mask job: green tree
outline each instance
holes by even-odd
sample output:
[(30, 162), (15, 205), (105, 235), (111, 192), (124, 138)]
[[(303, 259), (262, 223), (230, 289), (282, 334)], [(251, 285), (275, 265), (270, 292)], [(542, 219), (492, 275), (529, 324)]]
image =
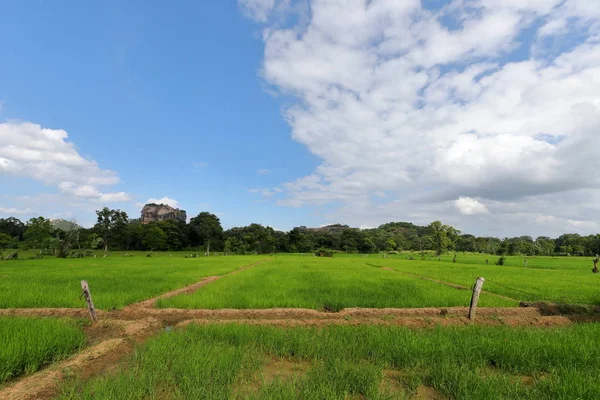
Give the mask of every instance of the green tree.
[(13, 217), (7, 218), (0, 218), (0, 232), (6, 234), (19, 240), (23, 240), (23, 235), (26, 229), (26, 225), (18, 219)]
[(96, 210), (97, 218), (97, 222), (94, 228), (102, 238), (105, 252), (108, 250), (109, 242), (116, 237), (121, 235), (124, 233), (128, 220), (126, 212), (119, 210), (110, 209), (106, 206), (101, 210)]
[(26, 230), (23, 235), (25, 241), (31, 248), (36, 249), (41, 249), (47, 247), (50, 239), (52, 239), (53, 228), (50, 220), (40, 216), (40, 217), (30, 219), (27, 224)]
[(148, 250), (165, 250), (167, 247), (167, 236), (165, 232), (155, 224), (150, 224), (146, 230), (142, 243)]
[(459, 231), (451, 226), (442, 224), (440, 221), (435, 221), (427, 226), (430, 233), (430, 235), (433, 244), (433, 248), (438, 256), (440, 255), (448, 249), (453, 249), (455, 241), (458, 236)]
[(12, 237), (5, 233), (0, 232), (0, 249), (5, 249), (15, 247), (16, 241), (16, 239)]
[(386, 241), (386, 250), (388, 251), (392, 251), (396, 250), (398, 246), (394, 239), (391, 238)]
[(223, 231), (219, 218), (215, 215), (207, 212), (201, 212), (198, 216), (191, 218), (189, 225), (192, 231), (198, 236), (200, 243), (206, 246), (206, 254), (210, 256), (210, 247), (211, 243), (221, 238)]

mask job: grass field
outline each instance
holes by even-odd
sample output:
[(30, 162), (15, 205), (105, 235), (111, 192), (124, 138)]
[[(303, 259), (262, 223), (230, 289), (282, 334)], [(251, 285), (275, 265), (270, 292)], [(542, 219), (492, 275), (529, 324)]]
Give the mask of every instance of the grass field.
[(80, 297), (81, 292), (80, 279), (86, 279), (90, 286), (96, 308), (107, 310), (118, 308), (197, 282), (203, 277), (226, 274), (246, 265), (268, 258), (257, 256), (246, 256), (186, 258), (181, 254), (171, 258), (163, 255), (159, 257), (121, 257), (112, 255), (106, 258), (61, 259), (47, 258), (36, 260), (10, 261), (0, 263), (0, 308), (65, 307), (79, 308), (85, 307), (85, 303)]
[[(279, 257), (275, 260), (227, 277), (213, 283), (194, 293), (161, 300), (156, 304), (160, 307), (177, 308), (239, 308), (243, 309), (252, 308), (294, 307), (333, 311), (351, 307), (368, 307), (373, 308), (398, 307), (468, 306), (471, 294), (465, 291), (368, 266), (363, 260), (355, 258), (321, 258), (296, 256), (298, 257)], [(518, 302), (483, 294), (480, 301), (481, 306), (517, 306)]]
[[(563, 303), (600, 305), (600, 278), (599, 274), (593, 274), (585, 258), (566, 257), (558, 258), (532, 258), (527, 260), (527, 269), (523, 265), (523, 258), (509, 258), (505, 266), (486, 265), (484, 258), (482, 263), (477, 264), (471, 259), (472, 263), (463, 263), (463, 257), (458, 258), (459, 262), (453, 263), (447, 257), (441, 261), (430, 261), (374, 258), (366, 260), (370, 265), (391, 267), (395, 270), (471, 287), (477, 276), (482, 276), (486, 278), (483, 290), (526, 301), (545, 301)], [(481, 262), (481, 257), (476, 260)]]
[(0, 317), (0, 384), (11, 378), (22, 374), (35, 372), (43, 365), (65, 358), (80, 348), (85, 344), (85, 335), (76, 320), (11, 317)]
[(167, 399), (219, 399), (236, 398), (259, 399), (396, 399), (409, 398), (426, 387), (447, 398), (470, 399), (600, 399), (599, 363), (600, 347), (596, 344), (600, 333), (600, 324), (591, 324), (557, 328), (463, 327), (413, 330), (405, 328), (362, 326), (358, 327), (296, 328), (251, 327), (242, 325), (190, 326), (184, 330), (163, 333), (138, 349), (127, 366), (112, 374), (86, 382), (74, 381), (64, 387), (61, 399)]

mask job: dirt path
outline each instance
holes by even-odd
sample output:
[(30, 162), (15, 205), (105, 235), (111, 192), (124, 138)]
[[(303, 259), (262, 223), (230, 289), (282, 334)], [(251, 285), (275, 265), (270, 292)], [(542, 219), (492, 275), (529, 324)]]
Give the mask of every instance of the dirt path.
[[(472, 290), (472, 288), (456, 284), (435, 279), (423, 276), (402, 271), (399, 271), (389, 267), (379, 267), (384, 270), (394, 272), (424, 280), (440, 284), (454, 288), (460, 290)], [(507, 300), (519, 302), (520, 300), (491, 292), (483, 290), (481, 292), (485, 294), (493, 296)], [(376, 267), (378, 266), (372, 265)]]

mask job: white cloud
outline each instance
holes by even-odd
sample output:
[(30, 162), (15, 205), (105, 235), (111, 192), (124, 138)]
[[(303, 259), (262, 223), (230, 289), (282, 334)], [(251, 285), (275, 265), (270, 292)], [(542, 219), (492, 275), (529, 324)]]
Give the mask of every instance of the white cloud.
[(162, 198), (151, 198), (146, 201), (146, 204), (151, 203), (168, 205), (174, 208), (179, 208), (179, 202), (176, 200), (166, 196)]
[(461, 197), (454, 202), (454, 203), (459, 212), (464, 215), (471, 215), (488, 214), (489, 212), (488, 208), (483, 204), (479, 200), (468, 197)]
[(81, 156), (73, 143), (69, 142), (67, 132), (63, 130), (43, 128), (39, 125), (27, 122), (8, 122), (0, 124), (0, 175), (27, 177), (41, 182), (46, 185), (56, 186), (63, 192), (87, 200), (112, 202), (117, 201), (129, 201), (129, 197), (125, 192), (111, 193), (103, 193), (96, 186), (113, 185), (119, 183), (119, 176), (113, 171), (101, 169), (95, 161), (87, 159)]
[(275, 0), (238, 0), (238, 4), (244, 14), (253, 19), (259, 22), (266, 22), (270, 13), (275, 7)]
[(249, 189), (248, 192), (253, 193), (261, 194), (261, 195), (266, 197), (270, 197), (276, 194), (277, 193), (273, 190), (266, 188), (259, 188), (255, 189)]
[[(600, 145), (600, 40), (600, 7), (586, 0), (485, 0), (455, 1), (439, 10), (424, 9), (421, 1), (357, 0), (335, 1), (312, 0), (309, 20), (293, 26), (269, 22), (263, 32), (265, 51), (261, 75), (271, 88), (296, 100), (284, 112), (292, 130), (292, 136), (323, 161), (312, 174), (282, 184), (286, 197), (277, 204), (293, 206), (324, 206), (331, 203), (326, 216), (363, 226), (400, 218), (425, 219), (455, 219), (455, 206), (493, 222), (480, 230), (495, 226), (509, 230), (510, 215), (527, 215), (536, 225), (537, 201), (542, 198), (549, 206), (541, 214), (557, 217), (553, 223), (570, 219), (555, 205), (565, 196), (579, 203), (582, 191), (600, 188), (599, 174), (585, 173), (600, 168), (600, 158), (595, 154)], [(545, 48), (544, 42), (529, 43), (521, 33), (528, 29), (537, 30), (538, 38), (548, 34), (561, 35), (567, 45)], [(600, 218), (599, 206), (591, 206), (592, 216)], [(470, 205), (459, 199), (459, 206), (451, 202), (460, 197), (472, 200)], [(383, 192), (387, 203), (372, 199)], [(457, 219), (456, 224), (469, 223), (466, 219)], [(454, 27), (441, 21), (454, 20)], [(520, 203), (518, 212), (511, 204)], [(398, 206), (410, 207), (399, 212)]]
[(205, 162), (194, 162), (193, 165), (196, 168), (205, 168), (209, 165)]
[(30, 215), (34, 213), (33, 212), (32, 210), (28, 208), (22, 209), (11, 207), (0, 207), (0, 214), (14, 215), (23, 214), (27, 215), (28, 214)]
[(267, 175), (271, 173), (272, 171), (268, 169), (259, 169), (258, 171), (257, 169), (257, 174), (260, 175)]

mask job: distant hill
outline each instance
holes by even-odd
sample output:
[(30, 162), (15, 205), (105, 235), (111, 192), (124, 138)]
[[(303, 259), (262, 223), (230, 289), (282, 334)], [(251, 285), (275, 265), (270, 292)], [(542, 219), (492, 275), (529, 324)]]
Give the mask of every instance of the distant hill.
[(74, 228), (81, 228), (79, 225), (73, 222), (63, 219), (54, 219), (50, 221), (53, 227), (53, 228), (58, 229), (65, 231), (69, 231)]
[(341, 235), (341, 234), (345, 229), (349, 229), (349, 225), (337, 224), (334, 224), (325, 226), (321, 227), (315, 228), (300, 227), (301, 231), (302, 230), (313, 232), (320, 232), (332, 234), (337, 235), (337, 234)]

